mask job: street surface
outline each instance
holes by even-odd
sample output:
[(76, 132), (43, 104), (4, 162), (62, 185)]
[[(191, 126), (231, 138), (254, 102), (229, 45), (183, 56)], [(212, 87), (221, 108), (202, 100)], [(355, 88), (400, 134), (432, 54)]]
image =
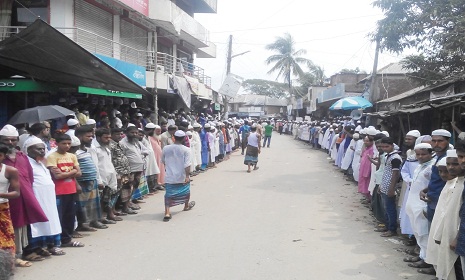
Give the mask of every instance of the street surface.
[(270, 149), (264, 148), (259, 158), (260, 169), (248, 174), (240, 152), (233, 153), (230, 160), (219, 164), (218, 168), (194, 177), (190, 197), (198, 203), (191, 212), (182, 212), (182, 206), (173, 208), (173, 219), (169, 222), (163, 222), (163, 193), (147, 198), (138, 215), (124, 217), (124, 221), (103, 230), (86, 235), (81, 241), (87, 245), (83, 248), (65, 248), (67, 255), (53, 257), (27, 268), (18, 268), (14, 279), (63, 279), (67, 280), (82, 279), (96, 280), (101, 279), (193, 280), (224, 279), (286, 279), (431, 279), (435, 277), (421, 275), (401, 261), (405, 254), (398, 251), (404, 247), (395, 239), (383, 239), (373, 229), (375, 224), (367, 208), (361, 205), (355, 184), (345, 181), (341, 173), (329, 164), (324, 153), (312, 150), (303, 143), (286, 136), (274, 133)]

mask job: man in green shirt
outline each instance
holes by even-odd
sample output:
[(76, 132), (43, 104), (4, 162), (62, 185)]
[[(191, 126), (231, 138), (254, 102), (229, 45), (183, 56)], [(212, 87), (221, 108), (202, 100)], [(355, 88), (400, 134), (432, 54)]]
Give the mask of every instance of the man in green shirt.
[(265, 130), (265, 135), (263, 143), (263, 147), (265, 147), (266, 143), (268, 148), (270, 147), (270, 144), (272, 133), (274, 126), (272, 124), (264, 123), (263, 122), (263, 126)]

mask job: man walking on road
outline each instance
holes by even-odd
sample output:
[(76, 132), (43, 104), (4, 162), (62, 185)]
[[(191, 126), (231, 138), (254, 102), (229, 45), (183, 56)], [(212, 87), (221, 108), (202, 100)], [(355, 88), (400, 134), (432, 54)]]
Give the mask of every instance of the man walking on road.
[(274, 126), (271, 124), (263, 123), (265, 132), (264, 135), (263, 147), (265, 147), (265, 146), (267, 142), (267, 146), (269, 149), (271, 140), (272, 133)]
[(195, 201), (189, 202), (190, 198), (190, 176), (189, 178), (191, 161), (190, 156), (190, 149), (184, 145), (185, 137), (186, 136), (185, 132), (179, 130), (174, 133), (175, 141), (173, 145), (168, 145), (163, 148), (162, 162), (164, 163), (166, 171), (165, 184), (165, 214), (163, 221), (168, 222), (171, 218), (170, 208), (177, 205), (184, 204), (184, 211), (190, 211), (195, 205)]

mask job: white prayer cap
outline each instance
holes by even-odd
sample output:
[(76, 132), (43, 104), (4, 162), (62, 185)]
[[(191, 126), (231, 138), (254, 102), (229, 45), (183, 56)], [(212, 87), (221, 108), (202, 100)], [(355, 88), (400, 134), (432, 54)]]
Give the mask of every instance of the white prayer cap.
[(155, 125), (155, 129), (161, 129), (161, 126), (157, 125)]
[(331, 132), (332, 132), (335, 130), (333, 129), (328, 130)]
[(195, 128), (191, 125), (188, 125), (188, 129), (187, 127), (188, 130)]
[(43, 144), (45, 145), (43, 141), (39, 138), (35, 136), (28, 138), (25, 142), (23, 146), (23, 151), (27, 151), (27, 149), (31, 146), (39, 144)]
[(209, 128), (212, 126), (208, 123), (207, 122), (204, 126), (204, 128)]
[(157, 126), (153, 123), (147, 123), (145, 127), (147, 129), (155, 129), (156, 127)]
[(364, 128), (360, 130), (359, 133), (362, 134), (366, 134), (366, 129)]
[(417, 138), (421, 136), (421, 133), (417, 130), (412, 130), (410, 131), (405, 135), (410, 136)]
[(337, 124), (335, 123), (333, 123), (332, 126), (337, 126)]
[(86, 121), (86, 125), (91, 125), (96, 124), (96, 121), (93, 119), (89, 119)]
[(191, 131), (187, 131), (185, 134), (185, 135), (190, 136), (192, 136), (193, 135)]
[(387, 137), (391, 136), (390, 135), (389, 132), (385, 131), (381, 131), (381, 133), (385, 135)]
[(121, 114), (121, 112), (117, 110), (113, 113), (115, 113), (115, 115)]
[(72, 135), (71, 138), (71, 146), (73, 147), (80, 146), (81, 144), (80, 139), (75, 136)]
[(134, 124), (130, 123), (128, 123), (127, 127), (129, 127), (136, 126)]
[(444, 129), (436, 129), (438, 130), (434, 130), (431, 135), (434, 136), (441, 136), (450, 138), (451, 137), (451, 133), (448, 131)]
[(365, 132), (367, 135), (374, 136), (377, 134), (377, 130), (373, 127), (369, 126), (371, 127), (367, 127), (369, 128), (365, 129)]
[(194, 123), (193, 127), (195, 128), (199, 128), (202, 126), (198, 123)]
[(354, 139), (359, 139), (360, 138), (360, 134), (356, 133), (354, 133), (353, 136)]
[(138, 117), (142, 117), (143, 115), (141, 113), (137, 113), (136, 117), (137, 116)]
[(446, 157), (441, 158), (436, 165), (437, 166), (442, 166), (446, 167), (447, 165), (446, 161)]
[(252, 128), (256, 128), (257, 126), (257, 124), (255, 122), (252, 126)]
[(186, 135), (186, 133), (185, 132), (181, 130), (177, 130), (174, 134), (175, 137), (185, 137)]
[(7, 124), (0, 130), (0, 136), (14, 137), (18, 137), (19, 135), (19, 134), (17, 130), (14, 126)]
[(450, 149), (452, 150), (447, 150), (447, 152), (446, 157), (449, 158), (458, 158), (457, 153), (455, 149)]
[(355, 132), (360, 132), (362, 129), (363, 128), (359, 125), (355, 128)]
[(269, 124), (266, 122), (265, 122), (261, 125), (266, 126)]
[(414, 150), (421, 149), (432, 149), (432, 148), (431, 144), (425, 143), (422, 143), (415, 145)]
[(70, 118), (67, 122), (67, 125), (70, 126), (74, 126), (78, 124), (80, 122), (77, 120), (72, 118), (71, 120)]

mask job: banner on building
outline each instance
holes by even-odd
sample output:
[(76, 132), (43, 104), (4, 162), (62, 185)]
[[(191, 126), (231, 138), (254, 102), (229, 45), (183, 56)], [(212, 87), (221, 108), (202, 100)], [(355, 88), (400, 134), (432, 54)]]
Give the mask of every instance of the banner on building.
[(170, 78), (170, 86), (173, 90), (176, 93), (180, 96), (186, 106), (189, 108), (191, 107), (191, 93), (192, 93), (189, 85), (187, 81), (184, 77), (172, 76)]
[(146, 87), (146, 68), (138, 65), (133, 64), (123, 61), (110, 57), (104, 56), (99, 54), (95, 54), (96, 58), (97, 57), (130, 79), (140, 86), (142, 87)]
[(233, 74), (228, 74), (228, 75), (222, 85), (218, 92), (219, 94), (233, 98), (236, 96), (241, 86), (243, 79), (243, 78)]
[(149, 15), (149, 0), (120, 0), (118, 1), (124, 4), (138, 12), (148, 17)]

